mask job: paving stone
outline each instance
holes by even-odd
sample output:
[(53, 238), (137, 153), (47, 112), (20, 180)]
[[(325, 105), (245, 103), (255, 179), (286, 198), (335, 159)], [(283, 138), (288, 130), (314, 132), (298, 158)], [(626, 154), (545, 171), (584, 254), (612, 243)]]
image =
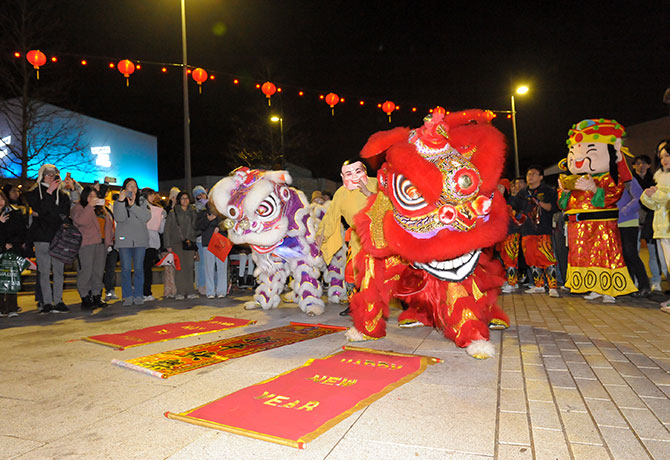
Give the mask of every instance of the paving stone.
[(501, 371), (501, 375), (500, 388), (505, 389), (524, 389), (523, 380), (523, 376), (521, 372), (511, 371)]
[(584, 398), (588, 398), (605, 399), (609, 400), (610, 397), (605, 388), (598, 380), (590, 379), (575, 378), (575, 381), (581, 393)]
[(579, 444), (572, 443), (571, 447), (575, 460), (610, 460), (610, 456), (606, 448), (602, 446)]
[(526, 398), (524, 390), (512, 389), (500, 389), (500, 398), (499, 407), (501, 411), (527, 412), (526, 402)]
[(605, 385), (605, 387), (615, 404), (620, 407), (644, 409), (645, 407), (644, 403), (632, 389), (627, 385)]
[(521, 444), (530, 446), (530, 435), (527, 414), (523, 413), (516, 413), (502, 412), (499, 413), (498, 438), (499, 443), (506, 443)]
[(550, 402), (553, 404), (553, 397), (551, 387), (547, 381), (537, 380), (530, 381), (526, 381), (526, 393), (528, 400), (532, 400)]
[(612, 401), (596, 399), (586, 399), (585, 401), (589, 411), (598, 426), (606, 426), (622, 428), (629, 428), (629, 426), (617, 407)]
[(651, 397), (664, 398), (665, 394), (660, 390), (658, 386), (653, 383), (647, 378), (644, 375), (639, 377), (625, 377), (625, 379), (628, 384), (635, 392), (638, 396), (643, 397)]
[(559, 417), (556, 405), (552, 402), (536, 401), (529, 401), (531, 424), (533, 428), (541, 428), (559, 430), (563, 428)]
[(647, 409), (639, 410), (622, 408), (621, 410), (632, 428), (641, 439), (646, 439), (670, 441), (670, 433), (667, 427), (660, 423), (653, 413)]
[(597, 445), (602, 445), (602, 441), (597, 429), (588, 413), (564, 412), (560, 412), (560, 416), (566, 431), (568, 440), (572, 443), (585, 443)]
[(664, 370), (659, 368), (654, 369), (650, 369), (642, 367), (640, 368), (641, 372), (647, 376), (651, 381), (657, 385), (670, 385), (670, 374)]
[(611, 368), (593, 368), (593, 370), (600, 382), (606, 385), (610, 384), (619, 385), (625, 385), (626, 383), (622, 376), (615, 369)]
[(670, 399), (661, 397), (662, 398), (646, 398), (644, 397), (642, 398), (645, 403), (661, 422), (667, 425), (670, 425)]
[(569, 451), (567, 443), (565, 439), (564, 433), (560, 431), (540, 429), (534, 427), (532, 432), (533, 434), (533, 446), (536, 460), (568, 460), (572, 458)]
[(595, 379), (596, 377), (594, 373), (588, 363), (584, 362), (566, 362), (567, 366), (573, 378), (588, 378)]
[(496, 456), (497, 460), (532, 460), (533, 456), (531, 446), (506, 445), (502, 444), (498, 446), (498, 455)]
[(642, 444), (635, 435), (635, 433), (628, 428), (600, 427), (600, 430), (611, 453), (615, 460), (648, 459), (651, 458)]
[(644, 439), (642, 441), (645, 446), (651, 454), (654, 460), (670, 460), (670, 447), (668, 442), (654, 440), (650, 440)]
[(551, 385), (554, 387), (571, 388), (576, 388), (576, 385), (572, 377), (569, 372), (565, 371), (547, 371)]

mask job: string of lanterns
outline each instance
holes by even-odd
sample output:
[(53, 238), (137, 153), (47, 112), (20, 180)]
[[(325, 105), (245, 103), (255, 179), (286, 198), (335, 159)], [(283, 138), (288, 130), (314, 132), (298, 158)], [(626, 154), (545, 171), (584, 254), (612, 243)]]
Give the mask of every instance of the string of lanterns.
[[(111, 61), (108, 67), (117, 69), (126, 80), (126, 86), (130, 86), (130, 77), (137, 70), (141, 69), (140, 61), (136, 60), (122, 59), (115, 64)], [(208, 73), (204, 68), (188, 66), (187, 72), (198, 85), (199, 93), (202, 94), (202, 84), (209, 80), (215, 80), (215, 73)], [(28, 62), (33, 65), (36, 72), (36, 77), (39, 81), (39, 69), (47, 63), (47, 56), (40, 49), (28, 51), (25, 56)], [(262, 83), (256, 83), (255, 87), (261, 91), (267, 99), (268, 106), (271, 106), (271, 97), (277, 93), (282, 93), (282, 88), (269, 81)], [(333, 92), (324, 95), (320, 94), (319, 99), (323, 100), (331, 109), (331, 115), (334, 116), (336, 104), (345, 102), (345, 98)], [(393, 120), (390, 115), (401, 107), (391, 100), (387, 100), (382, 103), (378, 103), (377, 107), (383, 111), (388, 117), (389, 123)], [(164, 63), (148, 61), (141, 61), (147, 64), (161, 66), (161, 72), (166, 73), (168, 67), (183, 67), (183, 64), (173, 63)], [(497, 113), (506, 113), (508, 118), (512, 118), (508, 110), (490, 110), (495, 118)], [(242, 77), (230, 75), (234, 77), (233, 84), (238, 86)], [(88, 65), (87, 59), (81, 59), (80, 64), (84, 66)], [(54, 55), (49, 59), (54, 63), (58, 62), (58, 58)], [(13, 53), (15, 58), (21, 58), (21, 53), (17, 51)], [(359, 106), (365, 106), (365, 99), (359, 99)], [(306, 94), (301, 88), (297, 94), (301, 97)], [(418, 112), (418, 107), (412, 106), (410, 112)], [(428, 112), (433, 113), (434, 108), (429, 108)], [(216, 72), (222, 74), (231, 75), (223, 72)], [(71, 55), (67, 53), (61, 53), (67, 55)]]

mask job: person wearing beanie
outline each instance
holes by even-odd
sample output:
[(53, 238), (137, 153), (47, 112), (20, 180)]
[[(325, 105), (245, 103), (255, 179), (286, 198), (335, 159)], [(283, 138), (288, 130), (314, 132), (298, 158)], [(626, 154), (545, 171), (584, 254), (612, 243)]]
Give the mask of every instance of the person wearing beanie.
[[(203, 247), (203, 239), (200, 231), (197, 231), (196, 244), (198, 248), (198, 257), (195, 262), (195, 281), (198, 292), (202, 295), (206, 295), (207, 288), (206, 287), (206, 276), (205, 262), (206, 256), (205, 252), (206, 248)], [(192, 189), (192, 194), (194, 198), (194, 204), (196, 212), (198, 215), (202, 213), (206, 210), (208, 201), (207, 193), (203, 186), (197, 185)]]
[[(51, 164), (46, 164), (39, 168), (37, 180), (34, 186), (27, 194), (26, 199), (32, 210), (32, 222), (28, 231), (28, 236), (34, 243), (38, 269), (38, 273), (43, 305), (40, 313), (66, 313), (71, 312), (63, 302), (64, 263), (51, 257), (49, 250), (49, 245), (63, 222), (70, 217), (70, 198), (60, 190), (61, 181), (59, 168)], [(50, 276), (53, 271), (53, 284), (50, 280)]]

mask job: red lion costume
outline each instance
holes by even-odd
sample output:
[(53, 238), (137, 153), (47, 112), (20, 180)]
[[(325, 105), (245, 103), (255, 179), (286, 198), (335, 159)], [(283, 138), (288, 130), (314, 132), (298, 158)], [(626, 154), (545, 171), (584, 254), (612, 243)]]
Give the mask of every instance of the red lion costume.
[(489, 341), (489, 327), (503, 328), (509, 326), (509, 319), (495, 302), (504, 279), (501, 264), (492, 259), (490, 247), (505, 238), (507, 231), (507, 206), (497, 187), (504, 163), (505, 143), (503, 135), (490, 124), (492, 113), (479, 110), (469, 110), (447, 115), (440, 107), (425, 119), (425, 125), (416, 130), (398, 128), (374, 134), (361, 151), (362, 158), (372, 158), (385, 153), (385, 162), (378, 171), (379, 193), (370, 197), (365, 208), (354, 219), (363, 247), (355, 261), (356, 285), (361, 289), (350, 299), (354, 326), (346, 334), (353, 341), (384, 337), (389, 310), (388, 305), (392, 297), (401, 298), (409, 307), (398, 320), (413, 318), (428, 326), (437, 327), (448, 338), (477, 358), (494, 356), (494, 347)]

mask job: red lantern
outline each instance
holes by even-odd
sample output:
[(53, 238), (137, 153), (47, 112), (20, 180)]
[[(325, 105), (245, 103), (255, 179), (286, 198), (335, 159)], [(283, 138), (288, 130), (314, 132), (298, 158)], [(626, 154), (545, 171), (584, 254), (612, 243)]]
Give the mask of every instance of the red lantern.
[(44, 65), (46, 62), (46, 57), (44, 53), (39, 50), (30, 50), (26, 55), (26, 59), (31, 63), (36, 71), (36, 76), (39, 81), (39, 67)]
[(334, 107), (340, 100), (339, 96), (334, 93), (330, 93), (325, 96), (325, 101), (331, 108), (331, 115), (334, 116)]
[(440, 114), (444, 115), (446, 114), (446, 110), (442, 107), (441, 106), (437, 106), (433, 109), (433, 113), (442, 113)]
[(264, 83), (261, 87), (262, 92), (265, 94), (268, 100), (268, 105), (270, 106), (271, 105), (271, 101), (270, 99), (272, 95), (274, 95), (277, 90), (276, 86), (272, 83), (268, 81)]
[(391, 121), (391, 116), (392, 112), (396, 109), (396, 105), (392, 102), (387, 100), (382, 105), (382, 110), (388, 115), (389, 119), (389, 124)]
[(135, 70), (135, 65), (129, 60), (125, 59), (118, 62), (117, 67), (118, 71), (123, 74), (126, 79), (127, 86), (129, 86), (129, 77)]
[(208, 75), (206, 71), (201, 68), (197, 68), (192, 71), (191, 75), (194, 80), (195, 81), (196, 81), (199, 87), (199, 92), (201, 95), (202, 91), (202, 88), (201, 84), (207, 80), (208, 79)]

